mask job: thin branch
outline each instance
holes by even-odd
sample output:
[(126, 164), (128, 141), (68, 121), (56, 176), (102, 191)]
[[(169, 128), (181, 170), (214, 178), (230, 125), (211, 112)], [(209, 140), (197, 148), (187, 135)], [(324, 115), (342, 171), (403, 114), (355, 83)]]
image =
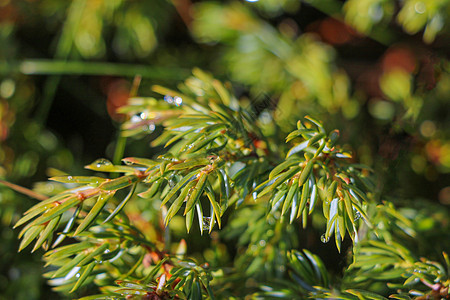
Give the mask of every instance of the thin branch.
[(139, 73), (143, 78), (174, 81), (179, 80), (184, 80), (190, 73), (190, 71), (182, 68), (171, 68), (143, 65), (116, 63), (98, 62), (69, 61), (50, 59), (24, 59), (26, 60), (12, 62), (4, 64), (0, 64), (0, 75), (5, 75), (13, 73), (20, 73), (28, 75), (86, 75), (95, 76), (104, 75), (113, 76), (134, 77)]
[(28, 196), (36, 199), (42, 201), (48, 199), (48, 197), (44, 195), (40, 194), (29, 189), (0, 179), (0, 184), (2, 184), (14, 190), (15, 191)]

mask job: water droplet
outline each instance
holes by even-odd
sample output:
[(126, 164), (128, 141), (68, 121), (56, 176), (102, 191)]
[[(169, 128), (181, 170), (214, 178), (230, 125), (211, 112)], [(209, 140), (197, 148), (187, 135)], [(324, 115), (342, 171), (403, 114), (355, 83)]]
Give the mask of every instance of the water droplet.
[(266, 241), (264, 240), (260, 240), (259, 243), (260, 246), (263, 247), (266, 245)]
[(182, 150), (182, 152), (192, 149), (194, 146), (194, 144), (189, 144), (191, 145), (186, 145)]
[[(257, 195), (258, 193), (256, 191), (253, 191), (252, 196), (255, 201), (257, 199)], [(255, 189), (257, 185), (255, 181), (252, 183), (252, 189), (255, 190)]]
[(140, 115), (134, 115), (130, 118), (130, 122), (133, 124), (134, 124), (138, 123), (142, 121), (142, 117), (141, 119)]
[(143, 111), (139, 116), (142, 120), (147, 119), (148, 115), (149, 117), (149, 112), (147, 111)]
[(326, 237), (326, 234), (322, 234), (321, 238), (321, 242), (324, 243), (328, 243), (330, 239), (330, 237)]
[(211, 217), (203, 217), (202, 222), (202, 229), (205, 230), (209, 230), (211, 221)]
[(74, 277), (75, 276), (79, 277), (80, 276), (78, 272), (79, 272), (81, 268), (79, 267), (75, 267), (71, 269), (64, 278), (64, 280), (68, 280)]
[(149, 133), (152, 133), (155, 129), (155, 124), (153, 123), (149, 123), (151, 124), (145, 125), (141, 128), (143, 129), (141, 130), (145, 131)]
[(171, 96), (167, 95), (164, 96), (164, 101), (165, 101), (170, 104), (173, 104), (174, 100)]
[(74, 275), (78, 278), (81, 276), (80, 273), (76, 273), (78, 274)]
[(134, 162), (126, 160), (124, 160), (125, 165), (133, 165), (134, 163)]
[(173, 174), (169, 176), (168, 179), (168, 184), (170, 188), (173, 188), (176, 184), (177, 178), (173, 175), (175, 174)]
[(178, 107), (181, 106), (183, 101), (181, 97), (176, 96), (175, 98), (174, 96), (174, 101), (176, 106)]
[(68, 176), (67, 179), (68, 180), (72, 181), (73, 179), (73, 177), (72, 176)]
[(96, 165), (97, 168), (99, 168), (103, 166), (112, 166), (113, 164), (109, 160), (102, 158), (103, 159), (99, 159), (94, 162), (93, 165)]
[(170, 180), (169, 178), (168, 183), (171, 189), (172, 188), (175, 186), (175, 182), (171, 179)]
[(104, 254), (105, 252), (105, 254), (110, 252), (110, 250), (109, 249), (105, 249)]

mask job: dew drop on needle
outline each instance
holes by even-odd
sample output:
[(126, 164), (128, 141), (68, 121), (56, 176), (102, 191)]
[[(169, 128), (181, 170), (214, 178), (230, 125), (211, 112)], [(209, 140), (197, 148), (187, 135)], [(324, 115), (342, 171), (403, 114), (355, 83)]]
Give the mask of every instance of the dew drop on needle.
[(321, 242), (324, 243), (328, 243), (330, 239), (330, 237), (327, 237), (326, 234), (322, 234), (321, 237)]

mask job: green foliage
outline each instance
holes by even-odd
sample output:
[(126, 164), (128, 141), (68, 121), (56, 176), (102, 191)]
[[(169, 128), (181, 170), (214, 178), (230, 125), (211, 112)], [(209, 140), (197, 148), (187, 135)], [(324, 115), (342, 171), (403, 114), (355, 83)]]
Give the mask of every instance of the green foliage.
[[(449, 193), (450, 148), (448, 106), (450, 79), (446, 48), (448, 0), (272, 1), (125, 1), (47, 0), (38, 2), (0, 1), (0, 16), (8, 15), (7, 23), (0, 20), (0, 57), (7, 62), (0, 65), (0, 178), (0, 194), (1, 246), (0, 299), (51, 298), (39, 290), (42, 276), (61, 297), (87, 299), (388, 299), (449, 299), (450, 280)], [(78, 138), (66, 141), (56, 134), (52, 112), (62, 110), (53, 101), (72, 97), (84, 105), (82, 120), (73, 121), (69, 107), (63, 114), (63, 124), (87, 134), (102, 131), (99, 124), (110, 123), (100, 95), (107, 94), (107, 109), (118, 137), (114, 138), (104, 131), (87, 140), (88, 147), (97, 144), (107, 149), (92, 156)], [(46, 60), (26, 59), (37, 55), (26, 51), (21, 37), (28, 29), (18, 20), (30, 20), (47, 29)], [(25, 186), (42, 179), (45, 168), (50, 181), (36, 183), (32, 191), (9, 182), (15, 182)], [(49, 74), (41, 89), (33, 74)], [(18, 191), (39, 201), (28, 202), (11, 191)], [(34, 259), (41, 256), (45, 264), (42, 273)], [(112, 76), (136, 77), (132, 84)], [(195, 66), (217, 73), (221, 80)], [(30, 250), (33, 256), (22, 254)]]
[[(394, 280), (406, 276), (406, 281), (398, 289), (420, 280), (429, 286), (438, 282), (444, 290), (448, 282), (445, 269), (438, 263), (426, 260), (419, 262), (391, 236), (381, 242), (367, 238), (360, 232), (362, 227), (380, 237), (386, 235), (373, 226), (370, 219), (377, 218), (369, 208), (374, 205), (370, 198), (374, 187), (366, 167), (351, 162), (351, 155), (337, 144), (339, 130), (326, 132), (321, 122), (311, 117), (297, 123), (297, 129), (287, 135), (286, 142), (293, 146), (271, 157), (273, 137), (265, 136), (252, 121), (252, 111), (241, 106), (229, 88), (201, 71), (195, 69), (193, 77), (188, 79), (178, 92), (155, 86), (154, 90), (165, 95), (163, 101), (152, 98), (132, 98), (130, 104), (121, 110), (131, 116), (123, 128), (129, 136), (147, 132), (149, 124), (162, 127), (164, 131), (153, 143), (169, 149), (166, 153), (153, 159), (131, 157), (123, 159), (126, 165), (114, 165), (103, 158), (85, 167), (93, 171), (123, 174), (115, 178), (80, 176), (58, 176), (50, 179), (71, 186), (28, 210), (15, 226), (26, 224), (18, 236), (22, 239), (20, 251), (36, 240), (32, 252), (42, 246), (49, 251), (43, 257), (53, 270), (45, 274), (57, 291), (75, 291), (85, 284), (116, 281), (120, 288), (103, 288), (103, 290), (123, 295), (150, 295), (154, 293), (163, 297), (200, 298), (213, 296), (214, 285), (210, 285), (211, 276), (205, 268), (162, 252), (128, 219), (124, 209), (136, 196), (159, 204), (163, 210), (164, 227), (179, 214), (184, 215), (187, 232), (191, 231), (196, 216), (200, 234), (205, 230), (211, 233), (216, 223), (220, 229), (226, 210), (233, 209), (235, 216), (225, 233), (225, 238), (239, 237), (239, 245), (249, 247), (236, 261), (236, 268), (241, 271), (233, 275), (265, 280), (274, 284), (265, 285), (255, 295), (291, 297), (295, 295), (312, 295), (328, 297), (328, 271), (319, 257), (306, 250), (302, 253), (293, 250), (298, 241), (292, 240), (292, 223), (299, 218), (304, 229), (317, 206), (321, 205), (325, 233), (320, 237), (325, 244), (334, 233), (336, 246), (339, 251), (347, 233), (354, 244), (354, 260), (347, 272), (352, 274), (350, 287), (369, 280)], [(399, 221), (395, 223), (413, 237), (411, 222), (387, 204), (379, 204), (378, 210), (384, 211), (378, 224), (390, 216)], [(353, 299), (351, 295), (373, 299), (379, 297), (368, 292), (349, 289), (341, 297)], [(156, 254), (155, 266), (148, 270), (143, 263), (149, 252)], [(299, 287), (282, 280), (286, 271), (282, 265), (288, 265), (290, 280)], [(66, 237), (77, 242), (59, 246)], [(52, 245), (52, 239), (56, 231), (60, 235)], [(273, 279), (260, 271), (276, 274)], [(223, 275), (226, 283), (231, 279)], [(104, 299), (115, 296), (98, 296)]]
[[(207, 2), (198, 4), (195, 11), (196, 17), (193, 26), (193, 33), (202, 42), (219, 42), (226, 43), (230, 48), (223, 59), (224, 63), (229, 69), (232, 79), (250, 86), (254, 95), (262, 92), (275, 93), (281, 97), (276, 117), (284, 117), (280, 120), (295, 122), (298, 116), (294, 113), (298, 110), (311, 113), (323, 109), (332, 112), (341, 108), (350, 114), (351, 106), (356, 105), (349, 98), (347, 76), (332, 64), (333, 56), (333, 50), (320, 42), (312, 35), (305, 34), (298, 37), (285, 36), (270, 25), (254, 16), (248, 8), (236, 2), (229, 5), (214, 4)], [(306, 102), (313, 108), (301, 107)]]

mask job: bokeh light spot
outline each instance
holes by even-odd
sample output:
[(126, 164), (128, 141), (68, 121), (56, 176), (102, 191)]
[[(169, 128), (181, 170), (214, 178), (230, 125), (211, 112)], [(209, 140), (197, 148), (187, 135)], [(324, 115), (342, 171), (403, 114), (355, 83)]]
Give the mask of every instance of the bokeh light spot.
[(15, 91), (15, 82), (11, 79), (6, 79), (2, 81), (0, 85), (0, 96), (6, 99), (12, 97)]
[(438, 199), (439, 197), (439, 202), (446, 205), (450, 205), (450, 186), (443, 188), (439, 193)]
[(434, 123), (435, 122), (429, 121), (431, 120), (427, 120), (423, 122), (422, 123), (420, 126), (420, 132), (423, 136), (428, 138), (433, 136), (434, 135), (436, 131), (436, 127)]
[(390, 102), (385, 101), (381, 100), (372, 99), (369, 103), (369, 113), (374, 117), (381, 120), (389, 120), (393, 118), (395, 113), (395, 109), (393, 104)]

